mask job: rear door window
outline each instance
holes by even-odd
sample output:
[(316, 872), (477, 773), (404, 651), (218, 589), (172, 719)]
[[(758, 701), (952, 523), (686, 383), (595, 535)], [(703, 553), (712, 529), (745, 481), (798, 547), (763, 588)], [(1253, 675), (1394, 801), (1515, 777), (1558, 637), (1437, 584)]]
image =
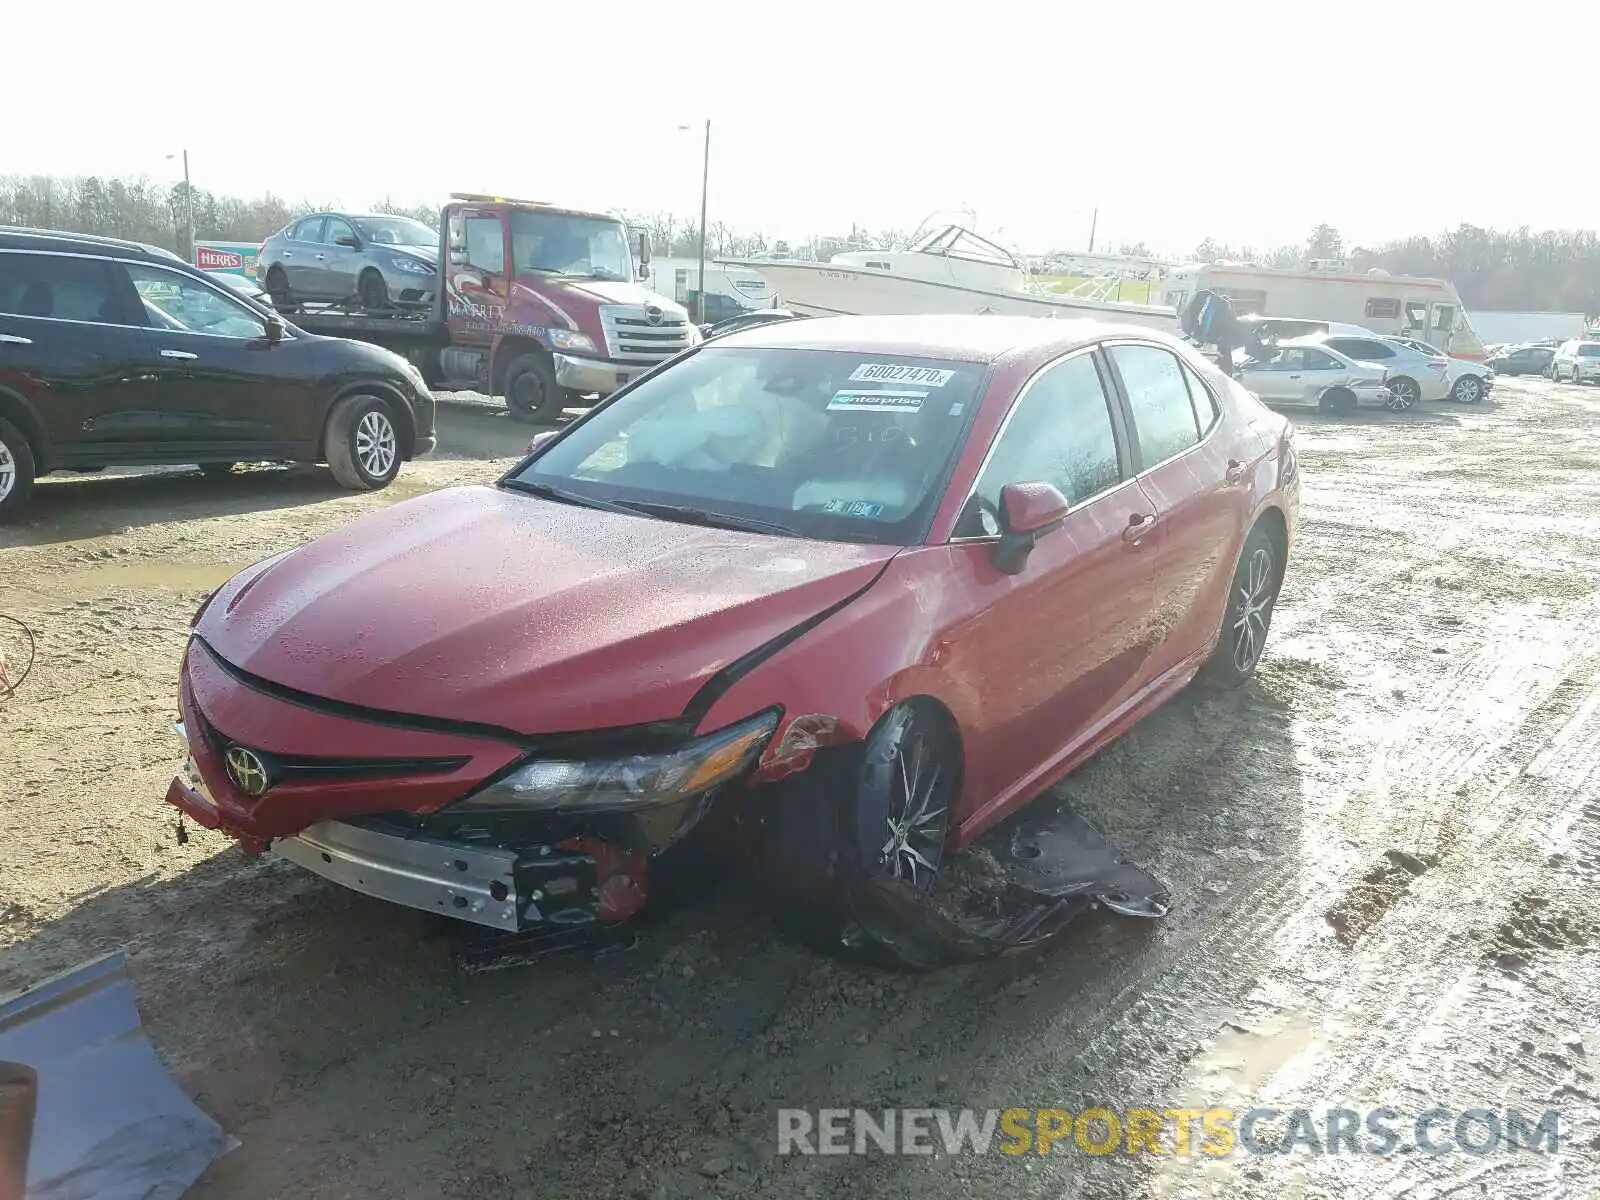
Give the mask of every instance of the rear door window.
[(2, 253), (0, 257), (0, 312), (8, 315), (94, 323), (129, 324), (118, 295), (112, 274), (106, 263), (99, 259), (50, 254)]
[(1200, 439), (1200, 428), (1180, 362), (1172, 352), (1160, 347), (1138, 344), (1117, 344), (1109, 348), (1128, 398), (1140, 447), (1142, 466), (1149, 468), (1197, 444)]

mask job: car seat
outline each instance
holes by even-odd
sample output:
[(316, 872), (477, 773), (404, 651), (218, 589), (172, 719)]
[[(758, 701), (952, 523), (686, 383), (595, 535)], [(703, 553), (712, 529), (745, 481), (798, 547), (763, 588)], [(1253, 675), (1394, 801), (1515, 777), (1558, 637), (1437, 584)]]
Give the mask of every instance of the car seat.
[(19, 305), (19, 315), (38, 317), (50, 317), (54, 310), (54, 293), (49, 283), (39, 280), (35, 280), (27, 285), (22, 295)]

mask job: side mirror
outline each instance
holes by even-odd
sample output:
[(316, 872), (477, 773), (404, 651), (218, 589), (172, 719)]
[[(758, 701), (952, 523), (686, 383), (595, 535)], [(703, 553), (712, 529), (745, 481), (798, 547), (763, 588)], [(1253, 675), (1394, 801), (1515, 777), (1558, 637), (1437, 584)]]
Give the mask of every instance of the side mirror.
[(352, 235), (345, 234), (335, 238), (335, 244), (344, 247), (355, 249), (359, 249), (360, 244), (357, 238)]
[(266, 319), (265, 330), (265, 336), (268, 343), (275, 344), (282, 341), (286, 333), (286, 324), (281, 316), (272, 315)]
[(525, 455), (532, 455), (557, 436), (560, 430), (548, 430), (535, 435), (529, 442), (525, 451)]
[(1017, 574), (1022, 571), (1033, 548), (1039, 538), (1059, 527), (1068, 513), (1071, 504), (1055, 485), (1042, 481), (1005, 484), (1000, 494), (999, 515), (1002, 536), (995, 547), (993, 559), (996, 568), (1006, 574)]
[(648, 232), (641, 231), (638, 236), (638, 259), (642, 270), (648, 266), (651, 256), (651, 246)]

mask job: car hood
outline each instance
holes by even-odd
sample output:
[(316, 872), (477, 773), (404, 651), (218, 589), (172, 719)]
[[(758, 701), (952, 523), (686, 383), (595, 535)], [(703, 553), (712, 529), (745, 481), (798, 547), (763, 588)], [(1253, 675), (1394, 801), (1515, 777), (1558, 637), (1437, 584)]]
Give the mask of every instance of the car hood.
[(539, 290), (557, 287), (570, 294), (582, 295), (602, 303), (634, 305), (655, 304), (667, 312), (686, 317), (686, 310), (680, 305), (634, 282), (585, 279), (572, 280), (549, 277), (532, 277), (518, 281)]
[(870, 585), (897, 548), (829, 543), (707, 528), (572, 506), (486, 486), (442, 490), (389, 508), (239, 574), (214, 595), (195, 631), (226, 662), (265, 681), (333, 701), (396, 713), (489, 724), (528, 734), (607, 728), (680, 717), (699, 688), (725, 665)]
[(438, 251), (436, 246), (422, 246), (374, 243), (366, 248), (375, 252), (383, 252), (415, 258), (430, 265), (437, 266), (438, 258)]

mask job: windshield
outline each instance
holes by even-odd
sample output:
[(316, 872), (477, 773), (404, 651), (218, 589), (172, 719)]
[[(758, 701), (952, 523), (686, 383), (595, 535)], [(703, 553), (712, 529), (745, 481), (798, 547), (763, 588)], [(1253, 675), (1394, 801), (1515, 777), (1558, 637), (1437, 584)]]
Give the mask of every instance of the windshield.
[(622, 223), (604, 218), (574, 216), (549, 212), (515, 211), (510, 218), (514, 266), (519, 273), (533, 271), (606, 280), (628, 280), (632, 278), (632, 260)]
[(363, 217), (354, 222), (363, 240), (376, 244), (436, 248), (439, 240), (438, 233), (419, 221), (402, 217)]
[[(568, 430), (505, 484), (554, 487), (580, 503), (656, 506), (656, 515), (730, 527), (777, 526), (769, 531), (833, 541), (911, 545), (921, 540), (974, 410), (987, 367), (982, 364), (817, 350), (709, 347), (649, 377)], [(694, 513), (661, 512), (660, 505), (686, 506)]]

